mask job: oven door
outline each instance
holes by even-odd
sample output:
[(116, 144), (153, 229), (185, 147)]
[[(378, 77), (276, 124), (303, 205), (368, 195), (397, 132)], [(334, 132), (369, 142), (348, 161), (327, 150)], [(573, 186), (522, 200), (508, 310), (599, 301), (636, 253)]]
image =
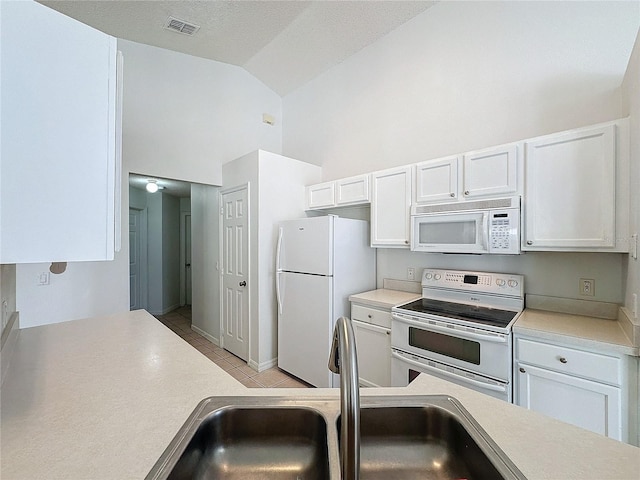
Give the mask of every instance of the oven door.
[(409, 315), (394, 312), (392, 319), (392, 347), (400, 350), (431, 359), (436, 361), (508, 383), (512, 377), (511, 366), (511, 335), (492, 332), (439, 320), (424, 319)]
[(417, 215), (412, 217), (411, 228), (411, 250), (425, 252), (448, 253), (489, 253), (488, 236), (488, 212), (484, 211), (476, 212), (462, 212), (437, 214)]
[(512, 392), (511, 385), (458, 369), (421, 357), (393, 349), (391, 363), (391, 380), (394, 387), (406, 386), (414, 380), (421, 373), (434, 376), (508, 402), (512, 403)]

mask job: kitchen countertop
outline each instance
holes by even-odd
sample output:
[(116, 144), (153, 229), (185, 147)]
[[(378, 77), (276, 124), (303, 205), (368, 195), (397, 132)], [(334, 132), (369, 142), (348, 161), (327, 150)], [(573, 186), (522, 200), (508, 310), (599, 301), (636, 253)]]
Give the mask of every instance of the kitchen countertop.
[(390, 309), (394, 306), (403, 304), (421, 298), (421, 294), (388, 289), (378, 289), (348, 296), (349, 297), (349, 301), (374, 307), (378, 307)]
[(595, 349), (623, 355), (639, 356), (639, 348), (629, 339), (621, 325), (619, 320), (578, 315), (526, 308), (513, 326), (514, 333), (562, 343), (564, 345)]
[[(207, 396), (280, 396), (339, 395), (339, 389), (247, 389), (146, 312), (135, 311), (119, 315), (74, 321), (20, 330), (2, 387), (1, 432), (1, 477), (6, 480), (23, 479), (142, 479), (147, 474), (199, 401)], [(636, 479), (640, 468), (640, 449), (555, 420), (431, 376), (422, 375), (406, 388), (361, 389), (361, 395), (444, 394), (457, 398), (528, 479)]]

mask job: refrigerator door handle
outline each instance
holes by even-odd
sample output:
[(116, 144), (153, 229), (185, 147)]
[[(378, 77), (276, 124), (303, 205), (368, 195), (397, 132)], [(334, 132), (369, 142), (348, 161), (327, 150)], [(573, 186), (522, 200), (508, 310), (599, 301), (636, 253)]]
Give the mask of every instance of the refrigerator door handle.
[(278, 308), (278, 313), (282, 315), (282, 306), (280, 288), (280, 275), (283, 273), (277, 270), (276, 275), (276, 296)]
[(280, 266), (281, 248), (283, 237), (283, 228), (279, 226), (279, 230), (278, 237), (276, 251), (276, 272), (280, 272), (281, 270)]
[(283, 235), (283, 228), (280, 226), (279, 231), (276, 252), (276, 296), (278, 308), (278, 313), (281, 314), (282, 312), (282, 307), (280, 287), (280, 274), (282, 273), (280, 267), (280, 259), (281, 247)]

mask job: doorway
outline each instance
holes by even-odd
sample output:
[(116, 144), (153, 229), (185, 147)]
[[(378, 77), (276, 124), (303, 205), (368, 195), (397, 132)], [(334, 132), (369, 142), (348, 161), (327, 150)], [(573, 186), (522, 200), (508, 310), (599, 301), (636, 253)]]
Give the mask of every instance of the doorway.
[(181, 305), (192, 305), (192, 280), (191, 257), (192, 246), (191, 237), (191, 211), (187, 212), (181, 212), (181, 223), (180, 227), (181, 231), (181, 264), (180, 291)]
[[(181, 307), (190, 305), (191, 295), (186, 291), (191, 285), (191, 270), (186, 268), (187, 260), (191, 253), (191, 247), (184, 244), (191, 241), (190, 226), (190, 208), (191, 183), (143, 175), (129, 174), (129, 206), (130, 210), (129, 233), (130, 263), (130, 309), (144, 308), (153, 315), (164, 315)], [(158, 187), (152, 192), (145, 187), (150, 183)]]

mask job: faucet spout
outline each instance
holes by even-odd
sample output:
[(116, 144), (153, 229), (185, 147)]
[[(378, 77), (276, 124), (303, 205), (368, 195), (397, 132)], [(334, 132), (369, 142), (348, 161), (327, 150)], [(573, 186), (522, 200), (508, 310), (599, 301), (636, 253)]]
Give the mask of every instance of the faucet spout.
[(340, 443), (340, 456), (342, 480), (358, 480), (360, 469), (360, 413), (359, 380), (355, 336), (350, 318), (340, 317), (335, 324), (329, 360), (329, 369), (340, 376), (341, 418)]

